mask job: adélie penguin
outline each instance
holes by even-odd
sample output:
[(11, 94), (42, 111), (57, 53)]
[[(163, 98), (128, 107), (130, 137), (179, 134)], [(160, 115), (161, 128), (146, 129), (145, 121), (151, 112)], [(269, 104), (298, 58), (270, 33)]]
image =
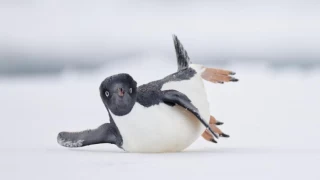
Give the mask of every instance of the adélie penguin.
[(91, 129), (78, 132), (59, 132), (57, 139), (58, 143), (62, 146), (72, 148), (104, 143), (113, 144), (127, 152), (148, 153), (175, 152), (182, 151), (188, 147), (201, 136), (208, 141), (216, 143), (215, 137), (230, 137), (221, 131), (217, 126), (223, 124), (210, 115), (209, 108), (209, 104), (203, 81), (204, 80), (214, 83), (235, 82), (239, 80), (231, 76), (236, 74), (231, 71), (206, 67), (202, 65), (192, 63), (186, 51), (177, 37), (173, 34), (174, 45), (176, 52), (178, 68), (177, 71), (161, 79), (157, 80), (138, 86), (136, 81), (128, 74), (124, 73), (118, 74), (108, 77), (102, 81), (99, 89), (101, 98), (109, 115), (109, 123), (104, 123), (95, 129)]

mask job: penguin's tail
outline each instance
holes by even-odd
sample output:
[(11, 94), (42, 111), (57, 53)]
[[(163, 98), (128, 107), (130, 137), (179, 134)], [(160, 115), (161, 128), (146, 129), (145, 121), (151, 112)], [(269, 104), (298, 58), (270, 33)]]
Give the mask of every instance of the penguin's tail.
[(176, 54), (177, 59), (178, 71), (183, 70), (181, 69), (185, 69), (189, 67), (189, 64), (193, 63), (191, 62), (186, 50), (184, 48), (180, 41), (177, 37), (177, 36), (173, 34), (173, 38)]

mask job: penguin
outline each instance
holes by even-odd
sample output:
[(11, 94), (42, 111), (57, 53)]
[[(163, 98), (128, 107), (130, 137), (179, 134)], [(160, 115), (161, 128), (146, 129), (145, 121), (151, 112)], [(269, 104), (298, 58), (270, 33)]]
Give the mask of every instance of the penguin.
[(154, 153), (179, 152), (186, 149), (200, 137), (211, 142), (217, 143), (216, 139), (229, 136), (221, 131), (217, 126), (224, 124), (210, 115), (209, 104), (203, 80), (214, 83), (237, 82), (239, 79), (232, 77), (236, 73), (228, 70), (212, 68), (197, 64), (192, 63), (187, 52), (176, 35), (173, 35), (173, 39), (178, 67), (177, 71), (162, 78), (139, 86), (132, 76), (126, 73), (119, 73), (106, 78), (101, 83), (99, 89), (101, 99), (108, 113), (109, 119), (109, 123), (105, 123), (96, 128), (77, 132), (71, 132), (65, 131), (58, 133), (57, 141), (62, 147), (75, 148), (105, 143), (114, 145), (126, 152), (139, 153)]

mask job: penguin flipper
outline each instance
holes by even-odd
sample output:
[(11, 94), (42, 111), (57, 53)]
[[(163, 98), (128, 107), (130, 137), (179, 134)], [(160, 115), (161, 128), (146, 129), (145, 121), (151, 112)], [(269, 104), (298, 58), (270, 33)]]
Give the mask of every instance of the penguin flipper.
[(209, 124), (205, 122), (205, 121), (201, 116), (198, 110), (192, 103), (190, 99), (184, 94), (178, 91), (174, 90), (166, 90), (161, 92), (163, 92), (163, 94), (162, 101), (166, 104), (172, 106), (178, 105), (186, 109), (197, 117), (200, 122), (209, 130), (209, 132), (217, 138), (219, 138), (218, 137)]
[(57, 137), (57, 142), (62, 146), (72, 148), (81, 147), (96, 144), (106, 143), (115, 144), (117, 143), (117, 134), (114, 128), (114, 125), (109, 123), (105, 123), (95, 129), (91, 129), (78, 132), (60, 132)]

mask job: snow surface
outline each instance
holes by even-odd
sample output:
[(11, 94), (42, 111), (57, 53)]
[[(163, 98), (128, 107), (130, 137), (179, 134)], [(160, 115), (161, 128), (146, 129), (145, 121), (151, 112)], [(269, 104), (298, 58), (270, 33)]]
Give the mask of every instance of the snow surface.
[[(107, 112), (100, 99), (98, 88), (101, 82), (105, 77), (118, 72), (129, 72), (141, 84), (166, 75), (176, 70), (176, 62), (161, 61), (163, 59), (147, 58), (147, 62), (138, 61), (135, 65), (125, 64), (125, 68), (116, 63), (114, 67), (102, 68), (99, 72), (84, 74), (75, 74), (71, 72), (67, 72), (60, 77), (41, 77), (18, 79), (0, 79), (0, 88), (1, 127), (0, 136), (0, 180), (23, 179), (41, 180), (82, 179), (193, 179), (269, 179), (320, 179), (320, 146), (319, 142), (320, 134), (319, 128), (320, 122), (319, 114), (320, 100), (320, 71), (304, 72), (289, 70), (282, 72), (273, 72), (262, 67), (240, 65), (228, 66), (227, 68), (236, 71), (240, 82), (221, 85), (206, 83), (211, 104), (211, 113), (219, 120), (226, 123), (221, 127), (223, 131), (231, 135), (229, 139), (220, 138), (217, 145), (205, 141), (201, 138), (183, 152), (177, 153), (155, 154), (132, 154), (124, 152), (113, 145), (104, 144), (76, 149), (69, 149), (59, 146), (56, 141), (57, 133), (64, 130), (74, 131), (97, 127), (108, 120)], [(156, 66), (151, 64), (157, 62)]]

